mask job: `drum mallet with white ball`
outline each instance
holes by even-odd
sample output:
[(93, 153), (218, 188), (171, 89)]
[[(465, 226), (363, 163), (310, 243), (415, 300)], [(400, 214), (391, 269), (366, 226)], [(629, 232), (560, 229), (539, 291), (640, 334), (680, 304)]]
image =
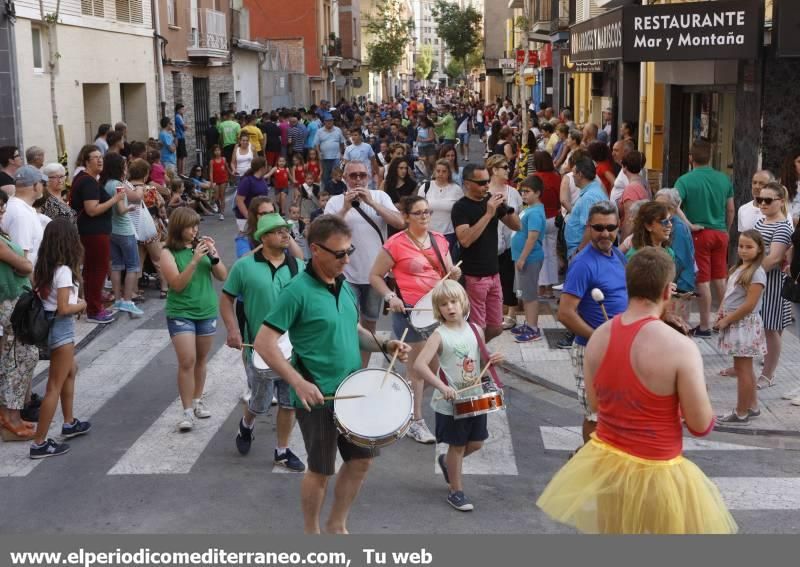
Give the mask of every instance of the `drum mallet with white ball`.
[(592, 299), (597, 303), (598, 303), (602, 311), (604, 317), (607, 322), (609, 319), (604, 303), (604, 295), (602, 291), (598, 288), (592, 288), (591, 293)]

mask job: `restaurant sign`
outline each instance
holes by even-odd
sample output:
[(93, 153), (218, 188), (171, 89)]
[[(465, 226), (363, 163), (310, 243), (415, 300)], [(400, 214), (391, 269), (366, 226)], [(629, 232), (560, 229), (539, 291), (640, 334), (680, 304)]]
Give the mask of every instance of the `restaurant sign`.
[(648, 6), (626, 6), (573, 26), (570, 30), (570, 53), (572, 61), (611, 60), (622, 60), (626, 62), (732, 59), (755, 59), (762, 39), (763, 19), (761, 0), (720, 0), (712, 2), (695, 2)]
[(761, 41), (763, 25), (761, 11), (763, 2), (756, 0), (728, 0), (720, 1), (648, 6), (631, 6), (625, 8), (623, 18), (623, 58), (625, 62), (733, 59), (756, 59)]

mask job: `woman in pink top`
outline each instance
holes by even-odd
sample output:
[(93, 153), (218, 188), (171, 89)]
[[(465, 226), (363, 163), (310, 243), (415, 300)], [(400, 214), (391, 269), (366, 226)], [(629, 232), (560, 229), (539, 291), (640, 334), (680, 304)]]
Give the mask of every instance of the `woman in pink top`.
[[(424, 380), (413, 371), (414, 363), (424, 344), (425, 338), (409, 324), (408, 309), (412, 307), (449, 273), (449, 278), (457, 280), (461, 277), (460, 268), (453, 268), (447, 240), (443, 235), (429, 230), (431, 211), (427, 200), (420, 196), (410, 196), (402, 198), (398, 206), (407, 224), (407, 228), (389, 238), (377, 256), (370, 275), (370, 285), (388, 301), (392, 314), (394, 335), (399, 339), (408, 330), (405, 341), (412, 347), (406, 367), (414, 392), (414, 419), (407, 435), (422, 443), (434, 443), (435, 439), (422, 418), (422, 408)], [(391, 291), (384, 279), (390, 271), (397, 282), (398, 292)]]

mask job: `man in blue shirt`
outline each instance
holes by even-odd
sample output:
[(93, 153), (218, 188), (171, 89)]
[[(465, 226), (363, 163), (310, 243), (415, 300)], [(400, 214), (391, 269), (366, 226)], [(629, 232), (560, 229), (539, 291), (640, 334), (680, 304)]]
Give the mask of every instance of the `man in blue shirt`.
[(567, 248), (567, 259), (571, 259), (578, 251), (580, 247), (589, 241), (590, 235), (587, 225), (590, 209), (595, 203), (608, 200), (608, 196), (603, 187), (597, 178), (595, 165), (590, 158), (581, 158), (574, 165), (574, 178), (576, 186), (580, 188), (580, 194), (566, 220), (565, 229), (565, 237)]
[(175, 107), (175, 117), (174, 121), (175, 127), (175, 137), (177, 141), (177, 152), (177, 172), (182, 175), (184, 172), (184, 163), (187, 156), (185, 137), (186, 126), (183, 116), (185, 106), (181, 103), (177, 103)]
[(306, 124), (307, 133), (305, 143), (305, 157), (308, 158), (308, 150), (314, 148), (316, 144), (317, 131), (321, 128), (321, 122), (315, 113), (312, 105), (312, 110), (309, 110), (307, 114), (307, 126)]
[(327, 113), (323, 115), (323, 125), (325, 126), (317, 131), (316, 140), (316, 146), (322, 161), (322, 183), (323, 188), (327, 188), (331, 181), (331, 172), (339, 163), (345, 148), (346, 140), (340, 128), (334, 126), (334, 120), (332, 114)]
[(176, 154), (177, 148), (171, 119), (167, 117), (163, 117), (160, 122), (161, 128), (159, 135), (159, 141), (161, 145), (160, 151), (161, 155), (161, 160), (163, 167), (167, 170), (175, 171), (177, 159)]
[(576, 338), (571, 351), (571, 358), (579, 400), (584, 409), (583, 437), (586, 442), (596, 426), (596, 415), (590, 411), (587, 403), (584, 382), (583, 361), (585, 347), (594, 330), (605, 322), (605, 315), (600, 305), (592, 297), (592, 290), (596, 288), (603, 292), (605, 309), (609, 319), (626, 310), (628, 301), (625, 274), (625, 257), (614, 245), (619, 229), (619, 219), (616, 207), (610, 202), (605, 200), (594, 204), (589, 210), (586, 228), (589, 243), (573, 259), (569, 266), (558, 308), (558, 319)]

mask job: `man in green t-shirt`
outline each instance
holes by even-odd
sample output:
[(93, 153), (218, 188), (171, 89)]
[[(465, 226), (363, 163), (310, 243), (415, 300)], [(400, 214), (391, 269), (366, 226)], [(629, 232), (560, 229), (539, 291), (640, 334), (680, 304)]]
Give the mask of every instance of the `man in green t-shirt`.
[[(288, 223), (277, 213), (260, 216), (254, 238), (261, 243), (261, 249), (241, 258), (233, 265), (223, 289), (220, 301), (220, 312), (228, 332), (227, 345), (233, 348), (242, 349), (243, 343), (252, 344), (266, 315), (290, 281), (305, 270), (304, 262), (287, 253), (291, 240)], [(246, 348), (244, 361), (250, 395), (245, 404), (243, 417), (240, 423), (235, 445), (241, 454), (247, 454), (251, 446), (256, 415), (268, 414), (273, 394), (278, 400), (277, 429), (277, 442), (274, 454), (274, 462), (296, 472), (303, 472), (306, 467), (287, 445), (295, 419), (295, 412), (290, 399), (289, 386), (271, 369), (258, 368), (254, 362), (252, 348)], [(238, 298), (243, 299), (244, 312), (243, 329), (241, 329), (234, 312), (234, 302)]]
[(697, 141), (692, 144), (690, 158), (693, 169), (679, 178), (675, 185), (682, 200), (682, 208), (693, 232), (697, 270), (696, 282), (699, 295), (698, 304), (700, 315), (700, 325), (693, 329), (693, 335), (700, 338), (711, 338), (711, 306), (712, 302), (711, 285), (720, 299), (724, 296), (727, 276), (727, 262), (729, 238), (728, 233), (734, 218), (733, 188), (729, 177), (709, 166), (711, 159), (711, 145), (704, 141)]
[(456, 126), (455, 119), (449, 106), (445, 105), (444, 108), (445, 115), (438, 121), (434, 121), (437, 136), (442, 144), (446, 144), (455, 145), (456, 141)]
[[(372, 335), (358, 324), (359, 316), (354, 293), (342, 275), (353, 251), (351, 230), (345, 221), (336, 215), (322, 215), (311, 224), (308, 237), (312, 258), (305, 271), (291, 282), (281, 293), (281, 300), (269, 311), (255, 341), (255, 350), (277, 374), (290, 384), (297, 417), (308, 454), (308, 467), (301, 486), (301, 497), (305, 533), (320, 533), (320, 514), (324, 502), (329, 477), (334, 475), (337, 448), (344, 462), (336, 482), (334, 502), (326, 526), (326, 533), (347, 533), (346, 518), (365, 478), (372, 459), (379, 451), (354, 445), (338, 432), (334, 419), (332, 402), (324, 400), (326, 396), (333, 396), (346, 377), (361, 368), (360, 350), (375, 352), (382, 350), (390, 354), (398, 350), (398, 360), (405, 360), (411, 347), (393, 339), (380, 346)], [(293, 353), (291, 364), (284, 357), (277, 341), (287, 332), (292, 343)]]
[(234, 113), (230, 110), (223, 113), (223, 121), (218, 124), (217, 128), (220, 135), (220, 143), (223, 149), (223, 153), (228, 163), (232, 163), (233, 152), (238, 141), (241, 128), (240, 124), (233, 119)]

